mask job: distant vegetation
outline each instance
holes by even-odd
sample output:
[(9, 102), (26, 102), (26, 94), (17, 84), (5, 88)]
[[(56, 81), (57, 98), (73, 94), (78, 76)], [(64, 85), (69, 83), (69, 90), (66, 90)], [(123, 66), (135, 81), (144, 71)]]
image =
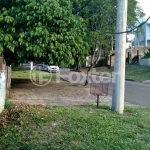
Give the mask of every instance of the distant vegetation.
[(144, 58), (150, 58), (150, 48), (148, 48), (148, 52), (146, 54), (145, 52)]

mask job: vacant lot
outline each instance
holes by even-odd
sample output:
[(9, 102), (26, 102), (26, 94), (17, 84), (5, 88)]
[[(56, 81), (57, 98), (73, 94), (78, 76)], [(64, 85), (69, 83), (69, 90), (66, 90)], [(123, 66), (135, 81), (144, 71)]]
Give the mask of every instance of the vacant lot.
[[(89, 87), (85, 87), (81, 85), (77, 84), (72, 84), (68, 82), (62, 81), (59, 83), (57, 83), (53, 81), (48, 84), (48, 85), (40, 87), (33, 84), (30, 81), (26, 80), (27, 81), (22, 80), (22, 82), (21, 82), (17, 80), (13, 83), (12, 84), (12, 88), (11, 88), (9, 100), (11, 101), (20, 102), (25, 102), (31, 104), (43, 104), (60, 105), (64, 106), (65, 105), (79, 105), (87, 103), (95, 103), (97, 97), (90, 95), (90, 89)], [(103, 102), (108, 103), (110, 103), (110, 98), (109, 96), (105, 98)]]

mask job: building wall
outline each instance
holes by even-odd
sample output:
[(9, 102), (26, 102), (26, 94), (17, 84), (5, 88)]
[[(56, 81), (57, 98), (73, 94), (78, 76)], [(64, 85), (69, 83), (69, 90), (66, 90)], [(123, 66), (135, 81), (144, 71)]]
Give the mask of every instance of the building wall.
[(150, 25), (147, 25), (147, 35), (146, 36), (147, 40), (150, 40)]
[(149, 42), (150, 38), (150, 24), (147, 23), (142, 26), (143, 29), (144, 30), (137, 34), (136, 32), (134, 39), (135, 47), (136, 45), (143, 46), (144, 46), (144, 37), (145, 35), (146, 45), (146, 46), (150, 46)]
[(147, 41), (147, 46), (149, 46), (150, 48), (150, 40)]
[(139, 61), (139, 65), (144, 66), (150, 66), (150, 58), (146, 58), (144, 59), (140, 59)]

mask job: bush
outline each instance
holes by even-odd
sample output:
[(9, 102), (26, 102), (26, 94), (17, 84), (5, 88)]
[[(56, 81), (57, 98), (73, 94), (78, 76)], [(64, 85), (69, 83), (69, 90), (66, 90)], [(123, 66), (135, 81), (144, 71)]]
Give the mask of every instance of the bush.
[(148, 52), (145, 54), (144, 58), (150, 58), (150, 48), (148, 48)]
[(132, 58), (132, 62), (134, 63), (138, 62), (138, 56), (137, 55)]
[(10, 108), (10, 107), (15, 105), (13, 102), (9, 101), (6, 100), (5, 103), (5, 109)]

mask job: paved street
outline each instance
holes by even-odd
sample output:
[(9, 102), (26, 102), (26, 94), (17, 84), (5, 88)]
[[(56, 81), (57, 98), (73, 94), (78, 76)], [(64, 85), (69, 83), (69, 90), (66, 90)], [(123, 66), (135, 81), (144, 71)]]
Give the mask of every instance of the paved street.
[[(148, 84), (132, 81), (125, 81), (125, 102), (130, 102), (128, 103), (139, 105), (146, 106), (150, 106), (150, 84)], [(84, 73), (78, 72), (61, 71), (60, 74), (61, 77), (71, 82), (73, 82), (83, 84), (85, 83), (86, 75)], [(109, 94), (111, 97), (112, 93), (112, 83), (111, 78), (104, 77), (100, 76), (93, 75), (89, 78), (89, 82), (101, 82), (105, 81), (110, 83), (109, 88)]]

